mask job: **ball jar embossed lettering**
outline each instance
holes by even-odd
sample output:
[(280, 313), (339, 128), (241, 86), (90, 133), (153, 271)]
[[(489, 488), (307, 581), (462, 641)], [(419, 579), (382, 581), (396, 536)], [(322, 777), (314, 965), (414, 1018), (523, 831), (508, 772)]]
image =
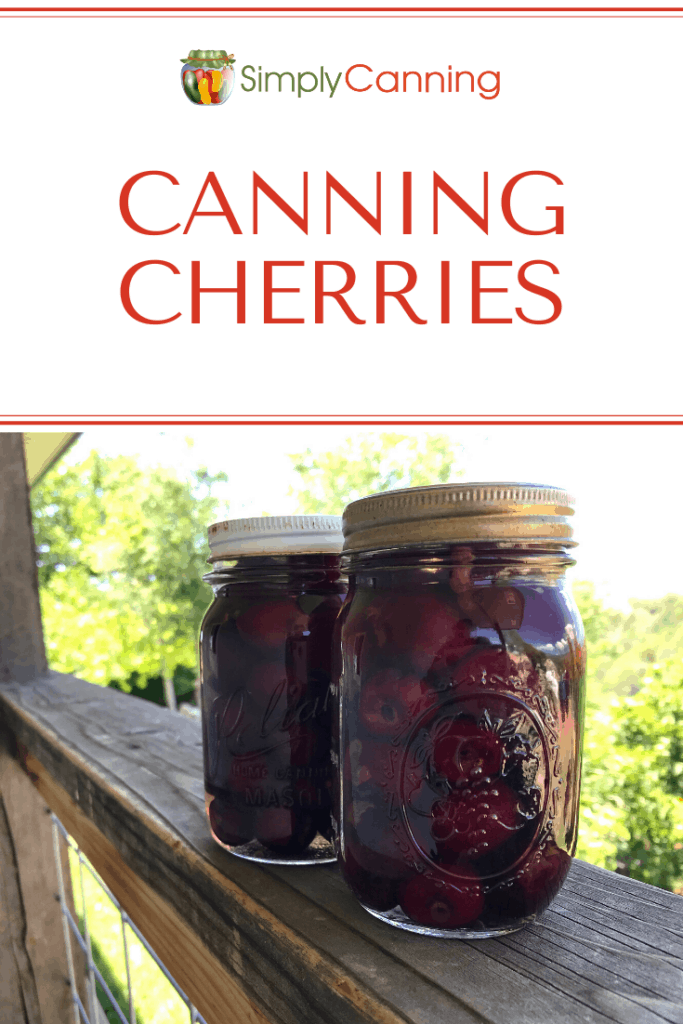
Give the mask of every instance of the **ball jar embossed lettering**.
[(206, 577), (216, 596), (202, 623), (200, 639), (201, 682), (206, 804), (213, 838), (232, 853), (248, 859), (280, 863), (306, 864), (334, 860), (331, 820), (332, 769), (330, 751), (331, 716), (330, 681), (332, 631), (347, 589), (340, 570), (341, 519), (327, 516), (297, 516), (234, 520), (213, 525), (208, 533), (214, 570)]
[(379, 494), (351, 504), (344, 513), (345, 554), (342, 562), (349, 575), (349, 593), (337, 625), (342, 661), (337, 675), (339, 787), (335, 809), (341, 870), (365, 909), (394, 925), (422, 933), (469, 938), (506, 934), (535, 919), (557, 894), (567, 874), (576, 844), (585, 658), (582, 624), (565, 580), (565, 569), (572, 564), (571, 498), (556, 488), (514, 484), (452, 484)]

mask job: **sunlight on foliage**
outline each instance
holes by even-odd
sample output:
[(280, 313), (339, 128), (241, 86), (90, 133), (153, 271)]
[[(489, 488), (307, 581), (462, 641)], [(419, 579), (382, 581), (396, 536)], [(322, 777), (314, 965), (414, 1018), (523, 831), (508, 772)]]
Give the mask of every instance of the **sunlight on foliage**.
[(301, 483), (290, 492), (296, 496), (300, 514), (327, 514), (340, 515), (347, 504), (370, 493), (399, 488), (444, 483), (462, 475), (462, 470), (456, 468), (457, 455), (449, 438), (437, 435), (406, 436), (394, 433), (357, 434), (332, 451), (306, 452), (290, 455), (295, 470), (299, 475)]
[(631, 601), (632, 612), (626, 615), (603, 608), (589, 583), (575, 585), (575, 596), (586, 625), (588, 652), (587, 703), (580, 831), (578, 855), (591, 862), (673, 891), (683, 889), (683, 659), (673, 653), (683, 650), (683, 598), (672, 595), (655, 602)]
[[(119, 912), (91, 874), (84, 868), (82, 872), (83, 886), (81, 891), (78, 857), (71, 849), (69, 855), (74, 901), (82, 934), (83, 930), (83, 895), (93, 949), (93, 958), (126, 1016), (128, 1015), (128, 992), (121, 919)], [(137, 1024), (189, 1024), (189, 1010), (162, 973), (150, 955), (128, 926), (126, 932), (133, 995)], [(109, 1021), (119, 1024), (120, 1019), (111, 1007), (104, 991), (100, 989), (97, 995)]]
[(201, 578), (206, 571), (206, 528), (217, 516), (218, 501), (211, 496), (211, 485), (226, 478), (224, 474), (210, 476), (204, 469), (194, 473), (192, 481), (179, 480), (172, 471), (160, 468), (144, 474), (132, 457), (104, 458), (93, 451), (83, 463), (48, 474), (32, 492), (32, 500), (43, 618), (49, 663), (54, 670), (73, 673), (104, 686), (116, 679), (125, 690), (133, 672), (142, 679), (161, 675), (172, 679), (179, 665), (196, 670), (196, 633), (210, 599), (210, 591)]

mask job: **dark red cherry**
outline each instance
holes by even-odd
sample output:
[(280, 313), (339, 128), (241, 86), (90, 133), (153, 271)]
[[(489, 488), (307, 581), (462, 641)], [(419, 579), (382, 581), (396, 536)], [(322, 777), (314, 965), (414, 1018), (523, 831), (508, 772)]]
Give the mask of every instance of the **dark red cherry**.
[(294, 597), (285, 600), (268, 602), (255, 605), (241, 612), (236, 621), (238, 631), (243, 638), (255, 646), (268, 650), (272, 650), (283, 644), (288, 637), (298, 635), (308, 628), (308, 615), (302, 611)]
[(395, 907), (399, 901), (400, 883), (381, 874), (375, 874), (365, 869), (355, 856), (353, 850), (346, 844), (344, 855), (340, 862), (343, 874), (354, 893), (363, 904), (377, 911), (386, 911)]
[(403, 653), (410, 661), (415, 671), (421, 676), (427, 672), (442, 652), (450, 648), (457, 649), (468, 642), (467, 631), (453, 606), (432, 593), (397, 595), (392, 605), (386, 609), (387, 628), (392, 646)]
[(250, 841), (254, 836), (253, 819), (251, 812), (243, 808), (237, 809), (226, 804), (218, 798), (214, 798), (209, 807), (209, 815), (212, 831), (218, 840), (228, 846), (241, 846)]
[(479, 689), (485, 687), (494, 690), (501, 687), (505, 687), (513, 671), (510, 657), (503, 648), (496, 646), (476, 650), (460, 662), (452, 673), (452, 684), (455, 689), (474, 688)]
[(304, 725), (294, 725), (287, 731), (290, 738), (290, 757), (292, 765), (301, 766), (309, 766), (327, 763), (329, 759), (329, 750), (330, 744), (329, 735), (325, 729), (315, 722)]
[(281, 718), (287, 705), (288, 685), (287, 674), (284, 666), (276, 662), (256, 662), (249, 675), (246, 687), (246, 694), (252, 707), (262, 711), (270, 710), (271, 716), (278, 710)]
[(374, 735), (389, 736), (399, 731), (402, 726), (417, 715), (435, 699), (435, 693), (415, 675), (404, 676), (397, 669), (387, 668), (377, 673), (369, 680), (361, 683), (360, 706), (359, 713), (361, 723), (366, 730)]
[(362, 867), (371, 874), (398, 880), (407, 878), (414, 870), (411, 863), (413, 849), (400, 818), (392, 818), (391, 804), (382, 802), (382, 793), (377, 793), (377, 804), (359, 800), (357, 809), (352, 805), (347, 805), (345, 817), (347, 825), (351, 826), (347, 831), (347, 844)]
[(523, 823), (518, 807), (518, 797), (504, 784), (499, 781), (486, 786), (458, 790), (433, 805), (431, 833), (436, 843), (439, 856), (446, 862), (453, 862), (461, 857), (465, 860), (475, 861), (498, 847), (517, 832)]
[(316, 823), (312, 814), (284, 808), (267, 808), (257, 811), (255, 821), (255, 836), (265, 846), (275, 852), (291, 855), (303, 852), (311, 843), (317, 832)]
[(391, 616), (392, 637), (393, 643), (406, 652), (417, 672), (422, 675), (429, 669), (438, 653), (455, 639), (460, 629), (460, 623), (454, 609), (434, 594), (424, 593), (404, 596), (400, 598)]
[(477, 641), (471, 636), (471, 624), (454, 616), (452, 623), (449, 637), (436, 651), (433, 659), (429, 666), (430, 671), (439, 674), (453, 668), (468, 654), (477, 646)]
[[(350, 614), (344, 628), (345, 643), (351, 645), (357, 658), (372, 659), (372, 653), (386, 661), (399, 662), (411, 667), (416, 674), (422, 676), (429, 670), (440, 651), (450, 644), (458, 644), (465, 639), (465, 631), (454, 607), (433, 593), (413, 593), (375, 592), (370, 604)], [(360, 663), (355, 669), (361, 670)]]
[(311, 665), (317, 670), (329, 677), (332, 669), (333, 648), (330, 639), (334, 625), (343, 603), (343, 596), (338, 594), (330, 594), (312, 611), (309, 619), (308, 630), (310, 630), (308, 657)]
[(385, 786), (395, 777), (397, 762), (401, 755), (401, 750), (386, 740), (373, 738), (356, 741), (348, 748), (345, 760), (347, 784), (352, 784), (355, 789), (372, 785), (376, 787), (376, 793), (381, 793), (381, 787)]
[(426, 927), (449, 929), (461, 928), (476, 921), (482, 911), (484, 899), (478, 875), (472, 870), (460, 882), (447, 882), (418, 875), (406, 884), (401, 899), (401, 908), (411, 920)]
[(556, 895), (566, 876), (571, 863), (571, 859), (568, 853), (560, 849), (556, 844), (550, 842), (542, 849), (536, 849), (517, 874), (516, 879), (524, 891), (528, 904), (532, 904), (530, 909), (542, 908), (547, 905)]
[(496, 778), (500, 773), (502, 766), (503, 744), (497, 735), (478, 726), (471, 718), (462, 717), (438, 722), (432, 733), (434, 746), (434, 764), (438, 773), (443, 776), (454, 786), (464, 786), (482, 781), (485, 777)]
[(243, 685), (251, 667), (252, 656), (249, 650), (243, 642), (236, 628), (234, 621), (230, 620), (212, 627), (206, 646), (209, 648), (207, 655), (209, 662), (215, 655), (216, 675), (211, 681), (211, 685), (218, 688), (219, 692), (225, 693)]

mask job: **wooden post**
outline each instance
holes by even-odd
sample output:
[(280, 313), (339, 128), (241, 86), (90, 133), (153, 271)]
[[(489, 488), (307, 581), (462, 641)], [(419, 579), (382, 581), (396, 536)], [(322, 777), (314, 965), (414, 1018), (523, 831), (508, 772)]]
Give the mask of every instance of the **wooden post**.
[[(0, 1021), (25, 1024), (73, 1024), (74, 1016), (65, 949), (61, 909), (58, 899), (58, 882), (54, 856), (52, 828), (49, 810), (29, 778), (7, 751), (0, 746)], [(80, 982), (84, 972), (82, 957), (73, 956), (77, 978)], [(67, 890), (67, 902), (71, 896), (70, 885)]]
[(0, 682), (28, 682), (47, 671), (47, 663), (41, 622), (35, 553), (22, 433), (0, 433)]
[[(72, 1024), (74, 1019), (60, 907), (55, 898), (58, 888), (48, 808), (6, 745), (0, 745), (0, 1021), (16, 1024)], [(36, 565), (22, 433), (0, 433), (0, 683), (28, 683), (47, 671), (39, 601)]]

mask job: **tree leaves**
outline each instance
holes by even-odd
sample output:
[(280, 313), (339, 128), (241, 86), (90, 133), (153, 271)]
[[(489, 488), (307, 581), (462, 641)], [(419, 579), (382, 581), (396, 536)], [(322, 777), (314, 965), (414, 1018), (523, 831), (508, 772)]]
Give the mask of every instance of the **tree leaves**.
[(310, 449), (290, 456), (294, 470), (300, 475), (301, 485), (293, 490), (301, 514), (327, 514), (340, 515), (348, 502), (372, 493), (397, 488), (445, 483), (463, 474), (456, 466), (457, 455), (449, 438), (442, 435), (407, 436), (394, 433), (377, 434), (356, 434), (334, 450), (314, 452)]
[(217, 500), (211, 496), (211, 485), (226, 478), (223, 473), (212, 477), (202, 468), (188, 480), (180, 480), (172, 471), (159, 468), (144, 473), (133, 457), (105, 458), (93, 451), (81, 464), (51, 471), (32, 493), (42, 608), (49, 662), (55, 670), (75, 673), (102, 685), (115, 680), (124, 688), (134, 672), (139, 681), (166, 673), (172, 677), (180, 665), (196, 672), (196, 638), (201, 619), (211, 600), (211, 591), (201, 578), (206, 571), (206, 527), (218, 517)]
[(631, 612), (626, 615), (603, 608), (589, 583), (575, 586), (575, 595), (585, 622), (588, 642), (588, 690), (581, 811), (581, 822), (578, 855), (591, 862), (677, 892), (683, 887), (683, 660), (671, 656), (682, 647), (683, 598), (671, 595), (658, 601), (631, 601)]

